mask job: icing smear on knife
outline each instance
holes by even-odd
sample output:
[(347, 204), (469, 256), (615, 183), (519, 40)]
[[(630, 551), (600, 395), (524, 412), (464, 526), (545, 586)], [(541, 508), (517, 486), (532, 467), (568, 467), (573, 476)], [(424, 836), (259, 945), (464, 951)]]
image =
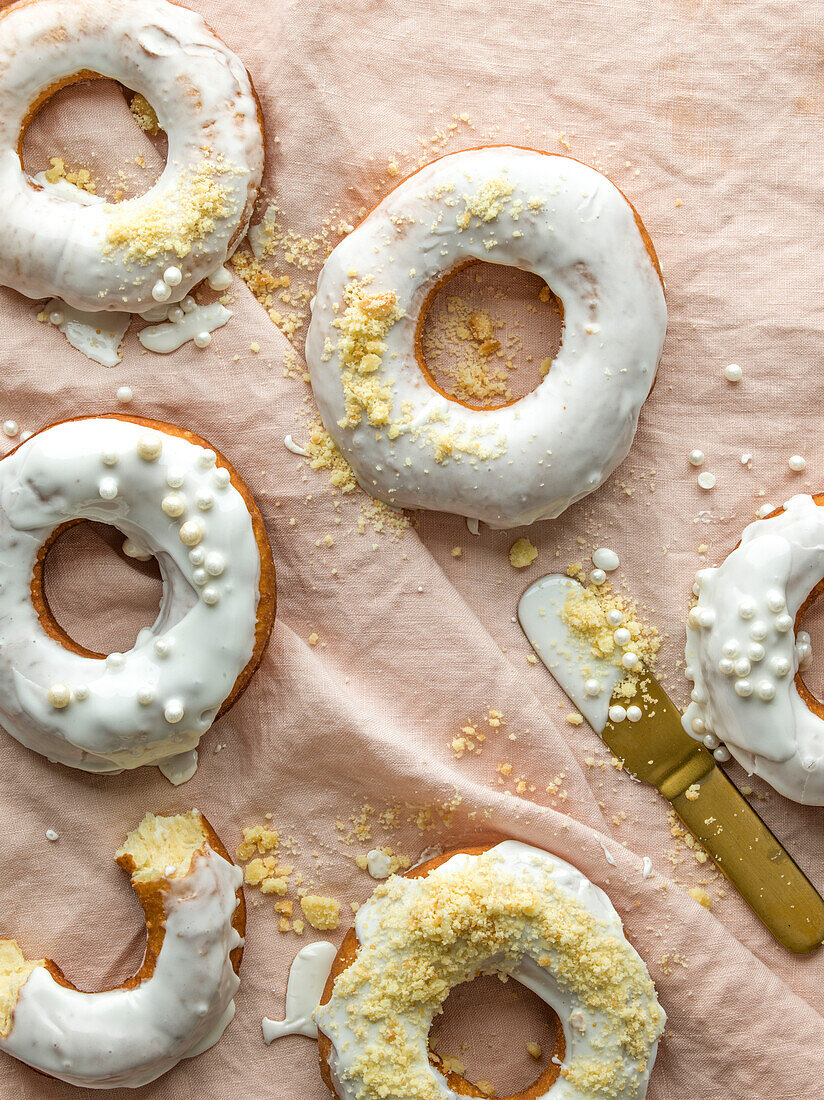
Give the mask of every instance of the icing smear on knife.
[(634, 602), (616, 592), (604, 577), (604, 582), (584, 584), (585, 575), (579, 567), (573, 567), (567, 575), (555, 574), (542, 578), (529, 587), (520, 599), (518, 610), (519, 620), (536, 653), (576, 707), (598, 733), (603, 732), (607, 722), (639, 721), (642, 716), (644, 672), (652, 669), (660, 644), (657, 632), (639, 620)]

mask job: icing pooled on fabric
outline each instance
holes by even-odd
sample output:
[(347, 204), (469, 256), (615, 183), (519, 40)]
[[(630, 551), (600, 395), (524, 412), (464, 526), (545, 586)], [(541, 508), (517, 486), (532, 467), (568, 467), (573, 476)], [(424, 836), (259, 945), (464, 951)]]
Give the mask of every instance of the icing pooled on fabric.
[(279, 1022), (266, 1017), (261, 1022), (264, 1041), (268, 1045), (277, 1038), (297, 1034), (316, 1039), (318, 1032), (314, 1017), (331, 970), (332, 965), (338, 949), (327, 941), (318, 941), (303, 948), (296, 956), (291, 966), (287, 982), (285, 1019)]
[[(366, 491), (393, 506), (436, 509), (479, 519), (499, 529), (553, 517), (596, 489), (627, 454), (635, 433), (639, 411), (652, 386), (667, 329), (663, 289), (631, 207), (618, 189), (597, 171), (571, 159), (512, 147), (490, 147), (447, 155), (418, 171), (393, 191), (332, 252), (321, 272), (305, 350), (313, 389), (325, 425)], [(508, 406), (492, 410), (469, 409), (439, 392), (428, 382), (416, 358), (417, 325), (431, 293), (456, 265), (471, 259), (512, 266), (540, 274), (563, 304), (563, 341), (549, 372), (533, 392)]]

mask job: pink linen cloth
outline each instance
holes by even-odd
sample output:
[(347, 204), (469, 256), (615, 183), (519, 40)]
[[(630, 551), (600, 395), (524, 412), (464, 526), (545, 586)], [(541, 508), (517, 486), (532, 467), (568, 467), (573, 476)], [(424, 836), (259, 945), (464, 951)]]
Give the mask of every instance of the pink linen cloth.
[[(824, 1039), (823, 955), (793, 958), (773, 941), (724, 881), (675, 844), (663, 799), (616, 770), (593, 732), (564, 721), (569, 707), (512, 622), (518, 596), (529, 582), (610, 544), (621, 554), (623, 581), (665, 636), (662, 664), (672, 695), (683, 703), (682, 627), (695, 569), (723, 559), (762, 503), (821, 488), (824, 319), (820, 298), (824, 25), (821, 6), (801, 2), (521, 1), (360, 0), (239, 4), (225, 0), (192, 0), (215, 30), (244, 59), (260, 95), (268, 138), (266, 189), (291, 231), (310, 237), (335, 206), (351, 222), (387, 190), (386, 163), (399, 156), (403, 172), (441, 150), (436, 131), (450, 136), (444, 151), (492, 143), (521, 144), (572, 155), (605, 171), (635, 203), (655, 243), (667, 283), (670, 324), (661, 370), (630, 456), (606, 486), (558, 519), (523, 531), (469, 533), (462, 518), (422, 512), (400, 540), (357, 529), (363, 495), (333, 496), (326, 478), (283, 447), (287, 432), (301, 442), (314, 412), (298, 340), (293, 348), (239, 278), (232, 285), (234, 317), (204, 352), (189, 344), (168, 358), (145, 354), (132, 330), (115, 369), (94, 365), (35, 317), (40, 305), (0, 289), (0, 416), (31, 430), (65, 417), (118, 410), (115, 391), (126, 383), (135, 393), (127, 412), (177, 422), (210, 439), (244, 475), (267, 520), (278, 571), (278, 617), (268, 654), (244, 696), (204, 739), (196, 777), (175, 789), (154, 768), (102, 779), (51, 764), (2, 735), (0, 933), (16, 937), (30, 957), (50, 956), (84, 989), (118, 983), (140, 963), (143, 931), (135, 901), (110, 856), (144, 813), (202, 809), (232, 851), (243, 828), (271, 812), (309, 889), (341, 899), (345, 932), (350, 902), (363, 902), (375, 885), (352, 858), (380, 842), (414, 858), (425, 848), (515, 837), (568, 858), (609, 893), (656, 982), (669, 1021), (648, 1094), (651, 1100), (798, 1100), (821, 1094)], [(260, 1017), (280, 1017), (291, 957), (316, 934), (281, 934), (271, 900), (248, 889), (249, 925), (236, 1018), (218, 1046), (139, 1092), (152, 1099), (323, 1098), (314, 1043), (300, 1036), (262, 1044)], [(150, 570), (115, 558), (91, 531), (56, 550), (51, 577), (55, 608), (81, 643), (122, 649), (152, 614), (160, 589)], [(120, 90), (109, 84), (64, 94), (38, 119), (27, 142), (27, 167), (36, 172), (57, 154), (105, 179), (156, 149), (134, 126)], [(500, 1020), (469, 999), (447, 1027), (453, 1052), (502, 1091), (530, 1073), (523, 1049), (539, 1022), (533, 1004), (492, 993)], [(732, 767), (764, 817), (820, 888), (824, 888), (824, 810), (797, 807)], [(414, 823), (354, 844), (341, 843), (336, 821), (396, 803), (422, 807), (458, 797), (454, 818), (422, 833)], [(0, 1095), (51, 1100), (83, 1093), (2, 1058)], [(488, 734), (482, 755), (455, 759), (449, 742), (470, 719)], [(540, 548), (531, 568), (513, 571), (506, 549), (522, 533)], [(700, 490), (686, 455), (698, 446), (719, 483), (711, 493)], [(683, 891), (703, 881), (716, 902), (710, 914)], [(743, 382), (732, 387), (722, 375), (729, 361), (743, 365)], [(807, 457), (807, 472), (792, 475), (786, 461), (795, 452)], [(494, 730), (482, 720), (492, 707), (506, 723)], [(651, 857), (656, 874), (642, 879), (642, 857)], [(293, 349), (299, 376), (283, 374)]]

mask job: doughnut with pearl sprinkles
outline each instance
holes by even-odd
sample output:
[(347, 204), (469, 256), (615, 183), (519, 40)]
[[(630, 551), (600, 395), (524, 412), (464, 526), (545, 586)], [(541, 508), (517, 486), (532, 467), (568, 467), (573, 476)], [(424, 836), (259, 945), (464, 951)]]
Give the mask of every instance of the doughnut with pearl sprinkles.
[(809, 608), (824, 589), (824, 496), (796, 495), (773, 514), (752, 523), (744, 530), (740, 543), (718, 568), (700, 570), (695, 579), (696, 605), (688, 612), (685, 673), (693, 683), (691, 701), (683, 717), (684, 728), (723, 761), (731, 755), (750, 773), (762, 777), (783, 795), (801, 804), (824, 805), (824, 706), (809, 691), (800, 675), (811, 660), (810, 636), (797, 628)]
[[(628, 199), (601, 173), (571, 158), (501, 145), (446, 155), (418, 171), (393, 190), (330, 255), (320, 274), (305, 350), (312, 384), (324, 424), (366, 491), (390, 505), (453, 512), (502, 529), (556, 516), (599, 486), (629, 452), (642, 404), (652, 388), (663, 345), (667, 317), (662, 280), (651, 241)], [(532, 393), (497, 409), (472, 408), (439, 389), (423, 361), (422, 334), (427, 309), (439, 287), (461, 267), (476, 260), (510, 266), (540, 274), (563, 307), (563, 339), (549, 372)]]
[[(62, 421), (35, 434), (0, 462), (0, 725), (23, 744), (54, 761), (90, 772), (117, 772), (155, 763), (175, 783), (189, 778), (196, 767), (198, 742), (214, 720), (237, 700), (261, 660), (274, 622), (276, 597), (274, 564), (262, 517), (240, 475), (204, 439), (173, 425), (122, 414)], [(66, 527), (83, 518), (110, 524), (127, 537), (123, 552), (134, 558), (156, 557), (163, 581), (163, 598), (154, 624), (141, 630), (129, 652), (103, 655), (77, 645), (55, 621), (43, 591), (44, 560), (52, 543)]]
[[(215, 35), (198, 14), (167, 0), (20, 0), (0, 13), (0, 282), (32, 298), (58, 297), (79, 310), (143, 312), (158, 302), (179, 302), (201, 280), (217, 274), (246, 232), (263, 171), (264, 145), (257, 99), (245, 66)], [(109, 77), (146, 96), (168, 137), (167, 163), (159, 180), (143, 195), (115, 204), (100, 202), (87, 205), (38, 184), (22, 169), (21, 148), (26, 128), (43, 103), (64, 85), (97, 77)]]
[(117, 862), (129, 875), (146, 920), (147, 947), (139, 973), (114, 989), (90, 994), (77, 989), (51, 959), (27, 960), (15, 940), (0, 940), (0, 1049), (50, 1077), (86, 1088), (140, 1087), (167, 1072), (185, 1058), (197, 1056), (217, 1042), (233, 1018), (246, 919), (241, 875), (206, 819), (195, 810), (172, 817), (146, 816), (115, 856)]
[(594, 1100), (620, 1096), (635, 1100), (644, 1097), (666, 1019), (645, 964), (624, 936), (621, 920), (606, 895), (570, 864), (521, 842), (506, 841), (490, 848), (474, 847), (445, 854), (383, 884), (358, 911), (355, 926), (343, 941), (317, 1012), (321, 1072), (328, 1087), (341, 1100), (448, 1100), (455, 1097), (487, 1095), (439, 1061), (428, 1049), (428, 1030), (452, 988), (485, 972), (511, 976), (537, 994), (557, 1015), (560, 1022), (554, 1055), (532, 1087), (511, 1095), (510, 1100)]

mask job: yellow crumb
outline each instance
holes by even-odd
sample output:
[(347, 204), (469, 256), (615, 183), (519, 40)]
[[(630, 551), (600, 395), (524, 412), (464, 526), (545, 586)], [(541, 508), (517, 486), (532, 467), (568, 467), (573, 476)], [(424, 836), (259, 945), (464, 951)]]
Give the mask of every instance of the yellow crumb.
[(688, 789), (684, 792), (686, 800), (695, 801), (700, 797), (700, 783), (694, 783), (687, 788)]
[(309, 635), (308, 641), (310, 646), (316, 646), (319, 640), (319, 635), (314, 632)]
[(256, 853), (262, 855), (277, 848), (279, 843), (279, 833), (265, 825), (257, 825), (243, 829), (243, 840), (237, 849), (236, 855), (238, 859), (244, 861), (249, 859)]
[(530, 1056), (536, 1060), (540, 1060), (542, 1056), (542, 1050), (540, 1046), (537, 1042), (526, 1042), (526, 1049)]
[(154, 109), (147, 99), (140, 93), (136, 93), (131, 100), (130, 109), (136, 123), (141, 130), (152, 135), (157, 134), (160, 128), (158, 118)]
[(698, 886), (694, 886), (688, 890), (689, 895), (701, 905), (708, 910), (712, 910), (713, 906), (713, 902), (711, 897), (706, 890)]
[(300, 899), (300, 903), (303, 913), (310, 925), (318, 930), (327, 931), (336, 929), (340, 923), (340, 905), (338, 901), (332, 898), (315, 895), (307, 895)]
[(528, 538), (520, 538), (509, 548), (509, 559), (512, 566), (519, 569), (529, 566), (538, 556), (538, 550)]

